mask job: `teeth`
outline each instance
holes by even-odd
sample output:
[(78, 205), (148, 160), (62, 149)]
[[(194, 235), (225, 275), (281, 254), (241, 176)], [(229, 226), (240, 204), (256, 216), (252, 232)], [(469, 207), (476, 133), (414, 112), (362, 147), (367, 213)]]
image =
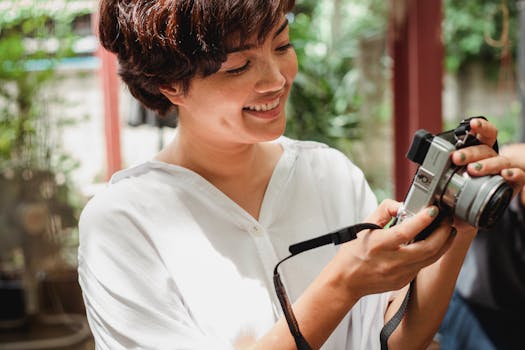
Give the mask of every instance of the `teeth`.
[(275, 108), (279, 105), (279, 98), (274, 101), (267, 104), (265, 104), (250, 106), (245, 107), (245, 109), (251, 110), (254, 111), (266, 111), (271, 110)]

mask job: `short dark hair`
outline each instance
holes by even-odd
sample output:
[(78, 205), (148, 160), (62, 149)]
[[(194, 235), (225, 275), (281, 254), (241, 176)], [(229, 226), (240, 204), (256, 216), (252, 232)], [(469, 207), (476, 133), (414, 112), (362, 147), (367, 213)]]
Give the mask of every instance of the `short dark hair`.
[(295, 0), (166, 0), (162, 1), (142, 0), (100, 0), (99, 35), (102, 46), (117, 55), (119, 63), (119, 74), (127, 85), (132, 95), (146, 106), (162, 115), (166, 114), (173, 105), (158, 89), (176, 83), (181, 85), (183, 93), (187, 93), (191, 79), (197, 75), (207, 76), (218, 71), (233, 46), (242, 45), (250, 38), (255, 37), (261, 43), (284, 14), (293, 8)]

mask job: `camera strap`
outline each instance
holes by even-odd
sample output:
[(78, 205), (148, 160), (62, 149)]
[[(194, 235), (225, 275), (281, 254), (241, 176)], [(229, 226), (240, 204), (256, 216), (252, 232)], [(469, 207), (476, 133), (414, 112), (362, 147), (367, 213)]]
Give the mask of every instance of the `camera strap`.
[[(313, 350), (300, 331), (299, 326), (294, 314), (288, 297), (278, 271), (280, 264), (294, 256), (303, 252), (329, 244), (339, 245), (357, 238), (358, 232), (367, 229), (383, 229), (380, 226), (372, 223), (361, 223), (346, 228), (289, 246), (290, 255), (278, 262), (274, 269), (273, 280), (276, 293), (292, 336), (293, 336), (298, 350)], [(393, 325), (394, 330), (397, 324)], [(387, 339), (391, 332), (387, 335)], [(400, 320), (403, 315), (402, 313)]]
[[(313, 249), (329, 244), (339, 245), (357, 238), (357, 233), (366, 229), (382, 229), (381, 226), (371, 223), (361, 223), (346, 228), (289, 246), (290, 255), (278, 262), (274, 269), (273, 277), (274, 287), (286, 320), (290, 331), (293, 337), (298, 350), (313, 350), (302, 334), (297, 321), (293, 312), (292, 307), (278, 271), (280, 264), (298, 254)], [(388, 350), (388, 339), (402, 320), (408, 304), (415, 279), (411, 283), (402, 303), (392, 318), (385, 324), (380, 333), (381, 350)]]
[(415, 279), (413, 279), (410, 284), (409, 288), (399, 308), (393, 316), (383, 327), (380, 333), (380, 338), (381, 350), (388, 350), (388, 340), (391, 335), (395, 330), (401, 321), (406, 311), (410, 297), (412, 289), (414, 288)]
[[(461, 144), (459, 148), (463, 148), (471, 146), (480, 144), (479, 140), (473, 135), (469, 133), (471, 129), (470, 124), (471, 119), (482, 119), (487, 120), (487, 118), (483, 116), (473, 116), (475, 117), (470, 117), (462, 120), (456, 129), (450, 131), (454, 136), (456, 140), (448, 140), (452, 143), (458, 145), (456, 142), (459, 139), (461, 139)], [(499, 147), (497, 139), (492, 147), (496, 153), (499, 153)], [(444, 133), (440, 135), (447, 134)]]

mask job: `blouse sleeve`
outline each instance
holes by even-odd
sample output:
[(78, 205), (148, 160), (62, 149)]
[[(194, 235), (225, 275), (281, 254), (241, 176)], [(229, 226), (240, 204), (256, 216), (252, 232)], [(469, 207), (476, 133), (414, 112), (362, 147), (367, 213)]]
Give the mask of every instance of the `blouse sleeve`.
[(88, 319), (95, 341), (97, 349), (168, 349), (201, 350), (216, 349), (233, 350), (233, 346), (218, 335), (206, 334), (194, 321), (190, 312), (185, 306), (184, 301), (173, 279), (168, 273), (158, 253), (139, 223), (136, 219), (140, 217), (140, 213), (133, 212), (133, 208), (117, 208), (103, 199), (91, 201), (82, 214), (79, 227), (80, 231), (79, 261), (78, 272)]

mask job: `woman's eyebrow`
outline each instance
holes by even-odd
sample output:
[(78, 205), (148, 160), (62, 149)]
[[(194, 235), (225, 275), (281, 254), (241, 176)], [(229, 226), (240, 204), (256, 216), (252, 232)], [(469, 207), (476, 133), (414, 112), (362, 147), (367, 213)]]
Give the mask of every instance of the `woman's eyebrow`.
[(288, 25), (288, 19), (285, 19), (285, 20), (277, 30), (274, 35), (274, 38), (278, 36)]
[[(227, 54), (235, 53), (236, 52), (248, 50), (256, 48), (256, 45), (252, 44), (246, 44), (244, 45), (232, 48), (227, 51)], [(285, 20), (279, 27), (274, 34), (274, 38), (278, 36), (279, 34), (285, 30), (288, 25), (288, 19), (285, 19)]]

